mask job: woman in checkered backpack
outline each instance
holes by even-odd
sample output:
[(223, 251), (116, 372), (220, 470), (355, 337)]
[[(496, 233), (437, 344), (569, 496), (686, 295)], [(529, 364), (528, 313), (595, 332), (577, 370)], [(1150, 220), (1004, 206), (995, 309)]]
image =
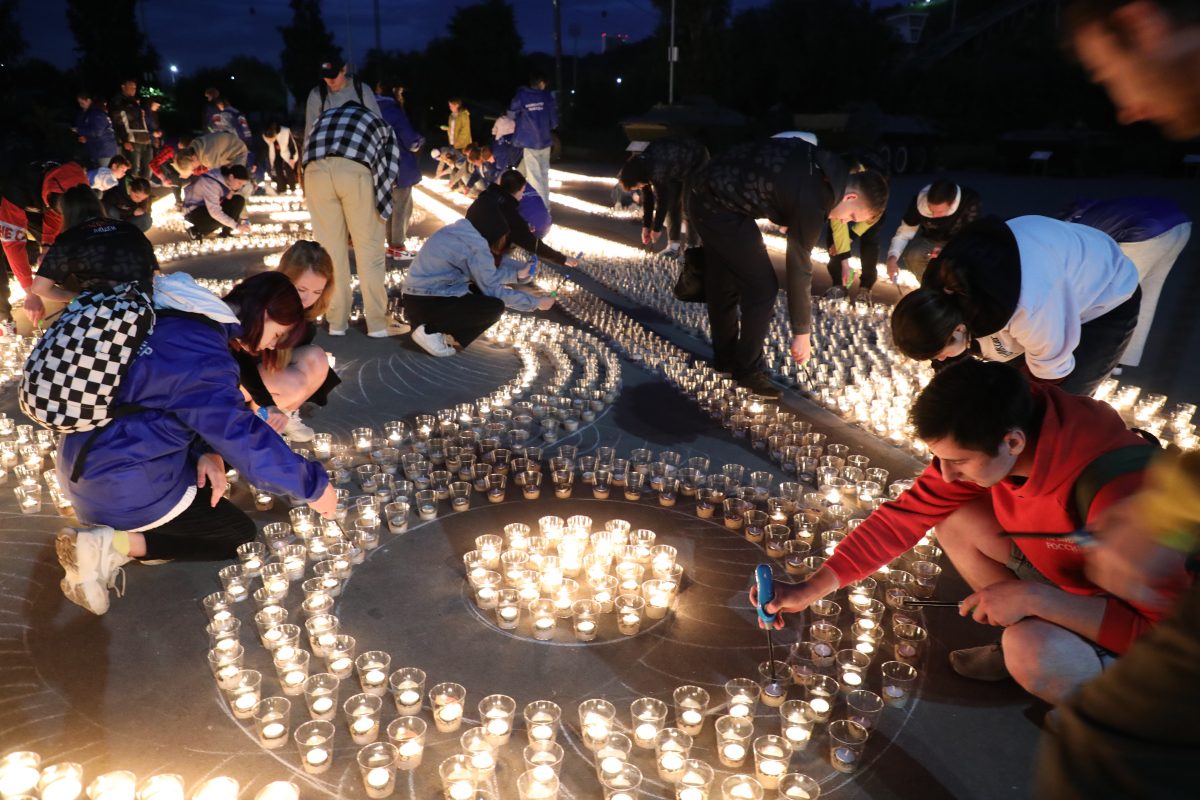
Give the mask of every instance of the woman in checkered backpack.
[(115, 403), (136, 409), (95, 430), (66, 434), (60, 442), (57, 461), (60, 482), (73, 502), (80, 522), (93, 527), (62, 530), (57, 539), (57, 554), (66, 574), (60, 585), (67, 598), (94, 614), (104, 614), (109, 606), (109, 588), (116, 588), (124, 565), (132, 560), (221, 560), (234, 558), (237, 546), (256, 536), (255, 522), (224, 497), (227, 464), (259, 488), (300, 499), (329, 519), (336, 510), (336, 494), (322, 465), (297, 456), (263, 420), (246, 407), (239, 386), (239, 369), (229, 350), (231, 339), (253, 352), (294, 346), (302, 333), (303, 305), (290, 279), (272, 271), (247, 279), (224, 299), (228, 307), (219, 321), (198, 315), (159, 312), (154, 328), (120, 383)]

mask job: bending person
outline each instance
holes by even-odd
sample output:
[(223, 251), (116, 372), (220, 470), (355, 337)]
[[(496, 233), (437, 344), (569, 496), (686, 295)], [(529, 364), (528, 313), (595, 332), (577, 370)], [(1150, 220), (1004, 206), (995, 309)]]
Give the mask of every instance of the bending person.
[(979, 195), (975, 190), (946, 179), (939, 179), (921, 189), (910, 203), (891, 241), (887, 256), (887, 270), (889, 279), (896, 281), (902, 263), (920, 281), (931, 259), (937, 257), (948, 242), (982, 214), (982, 203)]
[[(617, 182), (627, 192), (642, 190), (643, 221), (641, 235), (641, 244), (652, 245), (660, 240), (668, 217), (668, 245), (664, 253), (678, 252), (685, 215), (684, 202), (691, 177), (709, 160), (709, 152), (701, 142), (691, 137), (668, 137), (653, 141), (641, 152), (630, 157), (620, 171)], [(694, 244), (694, 232), (689, 224), (689, 244)]]
[[(329, 393), (342, 382), (330, 366), (328, 353), (314, 343), (317, 330), (316, 322), (326, 311), (333, 295), (334, 271), (331, 257), (317, 242), (301, 240), (294, 243), (282, 254), (277, 271), (289, 278), (299, 294), (304, 308), (302, 334), (293, 348), (252, 354), (243, 348), (235, 348), (233, 354), (239, 365), (243, 393), (256, 407), (286, 415), (286, 422), (279, 431), (292, 442), (312, 441), (315, 432), (300, 419), (299, 409), (306, 401), (321, 406), (327, 405)], [(273, 427), (280, 426), (280, 421), (272, 414), (267, 420)]]
[(442, 228), (427, 240), (405, 276), (402, 299), (407, 318), (413, 327), (412, 340), (432, 356), (445, 357), (455, 355), (454, 345), (465, 348), (499, 319), (506, 307), (519, 311), (548, 310), (554, 306), (554, 298), (537, 296), (506, 286), (530, 278), (530, 265), (511, 258), (500, 258), (508, 247), (509, 229), (498, 208), (485, 208), (472, 219), (462, 219)]
[[(569, 267), (577, 267), (578, 259), (563, 254), (543, 242), (534, 226), (542, 227), (543, 218), (535, 212), (544, 208), (536, 192), (530, 192), (528, 204), (526, 200), (527, 182), (524, 176), (515, 170), (509, 170), (501, 175), (498, 182), (487, 187), (466, 211), (467, 220), (477, 219), (482, 214), (492, 215), (496, 210), (501, 214), (508, 228), (510, 243), (541, 259)], [(534, 220), (526, 219), (529, 203), (535, 203)]]
[(95, 614), (106, 613), (121, 567), (132, 560), (223, 560), (235, 558), (236, 547), (255, 538), (256, 525), (244, 512), (222, 497), (226, 484), (226, 462), (256, 486), (299, 499), (330, 519), (336, 511), (336, 492), (321, 464), (301, 458), (244, 404), (238, 385), (238, 368), (228, 349), (233, 338), (256, 350), (291, 346), (299, 336), (303, 310), (297, 291), (284, 276), (266, 272), (241, 282), (226, 299), (229, 307), (224, 323), (188, 315), (160, 314), (142, 352), (123, 377), (114, 402), (141, 406), (145, 410), (117, 418), (98, 430), (67, 434), (60, 442), (57, 461), (60, 481), (86, 528), (61, 530), (55, 545), (66, 575), (60, 584), (66, 598)]
[(978, 220), (952, 241), (930, 265), (920, 288), (904, 297), (894, 308), (891, 325), (896, 348), (911, 358), (943, 360), (964, 354), (975, 339), (983, 359), (1019, 363), (1037, 380), (1055, 383), (1072, 394), (1090, 395), (1117, 364), (1137, 324), (1140, 295), (1136, 268), (1110, 237), (1092, 228), (1037, 216), (1023, 216), (1004, 222), (994, 218)]
[(183, 206), (185, 219), (190, 225), (186, 232), (195, 241), (218, 231), (223, 238), (235, 233), (244, 234), (250, 231), (249, 223), (241, 219), (247, 201), (241, 190), (250, 180), (248, 169), (243, 164), (223, 167), (194, 176), (185, 187)]

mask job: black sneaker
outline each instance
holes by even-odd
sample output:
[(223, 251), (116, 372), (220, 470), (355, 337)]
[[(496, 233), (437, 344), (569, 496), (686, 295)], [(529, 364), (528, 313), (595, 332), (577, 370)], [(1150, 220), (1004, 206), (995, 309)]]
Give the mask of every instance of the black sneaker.
[(755, 372), (747, 374), (734, 376), (735, 381), (741, 386), (756, 394), (766, 397), (779, 398), (782, 393), (781, 389), (774, 385), (766, 374), (762, 372)]
[(198, 241), (204, 238), (204, 234), (199, 231), (193, 227), (188, 227), (187, 230), (187, 234), (189, 238), (195, 241)]

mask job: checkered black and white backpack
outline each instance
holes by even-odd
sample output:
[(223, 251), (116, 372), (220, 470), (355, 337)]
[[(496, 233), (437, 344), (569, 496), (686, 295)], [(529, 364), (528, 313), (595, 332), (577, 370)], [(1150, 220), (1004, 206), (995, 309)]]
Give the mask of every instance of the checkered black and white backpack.
[(22, 411), (37, 423), (61, 433), (79, 432), (101, 428), (121, 413), (113, 402), (121, 380), (154, 326), (155, 314), (150, 298), (137, 283), (121, 283), (109, 290), (80, 294), (50, 326), (34, 347), (25, 365), (18, 398)]

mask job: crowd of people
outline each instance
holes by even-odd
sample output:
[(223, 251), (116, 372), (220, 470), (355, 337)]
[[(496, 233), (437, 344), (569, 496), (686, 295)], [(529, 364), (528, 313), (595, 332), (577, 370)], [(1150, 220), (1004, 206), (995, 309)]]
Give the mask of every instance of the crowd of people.
[[(617, 180), (642, 198), (641, 243), (698, 257), (711, 329), (713, 367), (756, 395), (779, 397), (762, 357), (780, 289), (785, 292), (790, 354), (801, 365), (813, 355), (812, 251), (823, 245), (834, 285), (852, 286), (851, 252), (859, 252), (861, 290), (870, 290), (882, 265), (891, 281), (905, 268), (921, 283), (890, 312), (894, 346), (907, 357), (934, 362), (936, 374), (913, 402), (910, 420), (934, 458), (911, 488), (864, 519), (804, 583), (778, 585), (766, 611), (786, 617), (892, 561), (930, 530), (971, 590), (959, 613), (1003, 630), (995, 644), (951, 653), (956, 672), (982, 681), (1010, 678), (1054, 707), (1038, 787), (1049, 798), (1182, 786), (1184, 769), (1161, 769), (1176, 693), (1194, 696), (1200, 631), (1194, 555), (1200, 548), (1200, 467), (1194, 457), (1168, 456), (1091, 393), (1119, 366), (1139, 364), (1164, 280), (1190, 236), (1191, 221), (1177, 204), (1157, 197), (1082, 199), (1057, 217), (987, 217), (980, 192), (943, 176), (914, 193), (884, 253), (880, 225), (891, 198), (889, 177), (866, 160), (824, 149), (810, 136), (787, 133), (712, 152), (695, 138), (660, 138), (627, 160)], [(59, 479), (88, 528), (66, 529), (56, 540), (66, 597), (95, 614), (106, 612), (119, 569), (131, 560), (226, 559), (257, 533), (251, 519), (223, 496), (228, 464), (260, 488), (294, 497), (331, 518), (337, 498), (324, 467), (287, 446), (315, 435), (298, 414), (304, 403), (324, 404), (340, 382), (316, 336), (321, 321), (331, 337), (348, 334), (352, 303), (351, 245), (369, 338), (404, 335), (432, 357), (452, 357), (494, 324), (505, 310), (547, 311), (555, 299), (526, 290), (538, 258), (571, 268), (579, 262), (542, 241), (550, 226), (549, 159), (557, 117), (554, 96), (536, 73), (492, 128), (492, 142), (476, 143), (464, 101), (452, 97), (436, 174), (474, 198), (464, 217), (434, 232), (413, 256), (406, 243), (424, 139), (404, 114), (404, 86), (385, 79), (368, 88), (340, 58), (329, 57), (306, 103), (302, 135), (276, 121), (263, 127), (260, 170), (282, 192), (302, 185), (315, 241), (297, 241), (283, 253), (278, 269), (247, 278), (219, 299), (182, 275), (161, 276), (149, 239), (147, 202), (157, 187), (177, 188), (192, 237), (246, 233), (246, 196), (255, 183), (255, 142), (245, 117), (215, 90), (206, 99), (203, 131), (165, 145), (154, 108), (128, 80), (104, 110), (93, 95), (80, 94), (76, 130), (89, 162), (37, 164), (0, 186), (5, 263), (28, 293), (24, 312), (36, 323), (49, 303), (138, 292), (153, 301), (157, 322), (120, 380), (113, 404), (133, 412), (61, 437)], [(1200, 65), (1199, 17), (1173, 1), (1074, 0), (1065, 19), (1080, 61), (1111, 94), (1125, 120), (1153, 119), (1175, 138), (1200, 134), (1200, 97), (1166, 77)], [(401, 290), (404, 323), (389, 311), (386, 264), (410, 258)], [(766, 218), (786, 236), (782, 285), (765, 245), (759, 220)], [(11, 325), (7, 280), (0, 280), (0, 315)]]

